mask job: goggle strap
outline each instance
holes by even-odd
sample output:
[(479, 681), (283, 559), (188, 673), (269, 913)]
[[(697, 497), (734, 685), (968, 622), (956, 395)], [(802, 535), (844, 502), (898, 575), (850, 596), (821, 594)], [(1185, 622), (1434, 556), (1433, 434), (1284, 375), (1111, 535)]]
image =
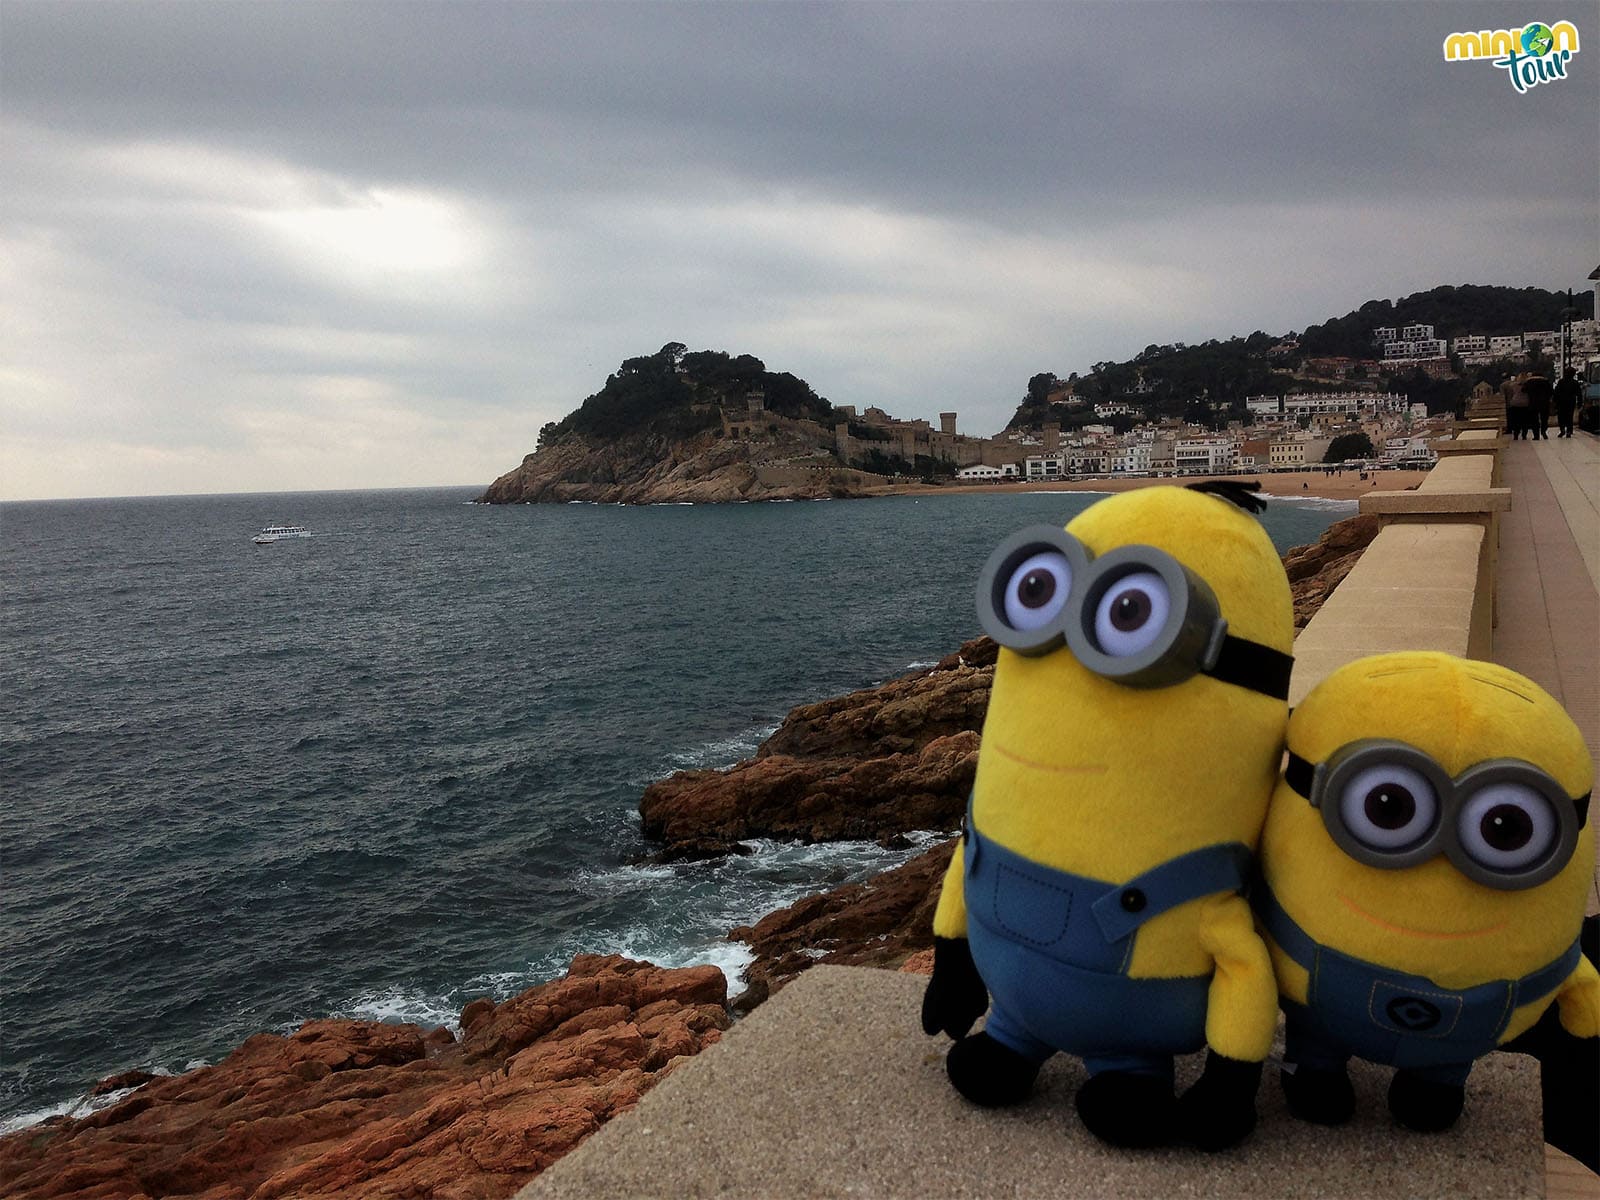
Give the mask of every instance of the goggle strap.
[(1285, 701), (1289, 694), (1289, 684), (1294, 657), (1262, 644), (1229, 634), (1224, 637), (1216, 663), (1204, 673), (1221, 681)]
[(1315, 772), (1315, 765), (1290, 750), (1288, 754), (1288, 762), (1284, 774), (1285, 781), (1291, 789), (1309, 802), (1312, 795)]
[[(1306, 800), (1311, 801), (1316, 766), (1291, 750), (1287, 754), (1287, 763), (1283, 778), (1290, 788)], [(1585, 826), (1593, 790), (1571, 800), (1577, 815), (1577, 823), (1579, 830)]]

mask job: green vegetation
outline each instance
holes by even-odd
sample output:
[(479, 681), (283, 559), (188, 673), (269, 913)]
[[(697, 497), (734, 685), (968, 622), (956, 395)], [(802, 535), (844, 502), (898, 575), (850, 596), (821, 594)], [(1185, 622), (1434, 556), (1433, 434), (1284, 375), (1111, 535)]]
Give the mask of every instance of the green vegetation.
[(834, 418), (831, 404), (793, 374), (768, 372), (759, 357), (708, 350), (689, 352), (682, 343), (672, 342), (652, 355), (626, 359), (607, 380), (605, 386), (559, 422), (548, 423), (539, 433), (540, 448), (574, 434), (604, 441), (641, 433), (683, 437), (720, 427), (719, 405), (745, 412), (750, 393), (763, 392), (766, 410), (786, 417), (814, 419), (828, 427)]
[[(1137, 410), (1140, 419), (1179, 418), (1217, 430), (1232, 420), (1247, 420), (1246, 396), (1346, 391), (1357, 381), (1402, 394), (1434, 413), (1454, 410), (1481, 380), (1497, 386), (1509, 371), (1505, 362), (1464, 369), (1458, 358), (1452, 361), (1457, 377), (1437, 379), (1413, 365), (1388, 369), (1380, 362), (1354, 368), (1347, 380), (1311, 376), (1303, 370), (1308, 358), (1336, 357), (1375, 360), (1378, 352), (1371, 333), (1377, 328), (1432, 324), (1437, 337), (1448, 339), (1467, 333), (1494, 335), (1559, 328), (1569, 313), (1567, 295), (1542, 289), (1468, 285), (1439, 287), (1394, 301), (1374, 299), (1352, 312), (1282, 338), (1262, 332), (1198, 345), (1152, 345), (1127, 362), (1096, 362), (1087, 376), (1069, 375), (1064, 381), (1048, 371), (1033, 375), (1008, 429), (1035, 429), (1052, 420), (1066, 431), (1133, 418), (1097, 418), (1092, 408), (1098, 403), (1118, 400)], [(1571, 296), (1572, 315), (1579, 320), (1593, 315), (1593, 295), (1586, 292)], [(1551, 347), (1531, 347), (1534, 366), (1548, 366)]]
[(1354, 459), (1367, 459), (1373, 457), (1374, 448), (1368, 435), (1363, 432), (1353, 432), (1340, 435), (1334, 438), (1328, 447), (1322, 461), (1327, 464), (1341, 463)]
[[(1439, 287), (1394, 301), (1373, 299), (1347, 315), (1307, 328), (1299, 337), (1301, 354), (1312, 356), (1343, 356), (1363, 358), (1373, 357), (1372, 330), (1382, 327), (1400, 328), (1414, 324), (1434, 325), (1436, 337), (1448, 339), (1471, 333), (1502, 335), (1560, 328), (1569, 304), (1565, 294), (1534, 288), (1465, 285)], [(1584, 292), (1572, 296), (1572, 305), (1579, 319), (1593, 317), (1593, 294)]]

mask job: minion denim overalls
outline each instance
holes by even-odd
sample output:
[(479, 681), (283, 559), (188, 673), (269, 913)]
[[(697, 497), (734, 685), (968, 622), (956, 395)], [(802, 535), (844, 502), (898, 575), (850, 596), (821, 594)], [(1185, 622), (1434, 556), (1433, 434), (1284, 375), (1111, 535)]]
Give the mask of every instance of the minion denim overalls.
[(1282, 1001), (1286, 1017), (1286, 1062), (1322, 1070), (1341, 1070), (1351, 1056), (1400, 1068), (1440, 1084), (1463, 1086), (1475, 1059), (1495, 1049), (1515, 1009), (1557, 989), (1577, 965), (1581, 949), (1576, 941), (1559, 959), (1519, 979), (1492, 981), (1466, 989), (1445, 989), (1425, 978), (1360, 960), (1320, 946), (1289, 916), (1262, 881), (1256, 881), (1252, 899), (1268, 933), (1280, 949), (1309, 973), (1308, 1005)]
[(1180, 856), (1120, 885), (1043, 866), (982, 836), (975, 827), (969, 802), (964, 843), (964, 887), (970, 950), (992, 1001), (985, 1032), (1003, 1045), (1037, 1063), (1058, 1050), (1082, 1057), (1091, 1075), (1110, 1069), (1172, 1077), (1172, 1056), (1203, 1047), (1210, 975), (1163, 978), (1131, 978), (1127, 974), (1137, 931), (1144, 922), (1190, 900), (1215, 893), (1242, 890), (1250, 869), (1251, 852), (1241, 843), (1220, 843)]

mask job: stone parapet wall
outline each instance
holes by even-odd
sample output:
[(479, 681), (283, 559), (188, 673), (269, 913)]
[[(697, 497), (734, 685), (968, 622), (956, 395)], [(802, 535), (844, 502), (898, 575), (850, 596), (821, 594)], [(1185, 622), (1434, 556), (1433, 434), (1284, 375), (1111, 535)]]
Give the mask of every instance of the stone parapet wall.
[(1379, 517), (1383, 527), (1341, 584), (1297, 637), (1290, 703), (1297, 704), (1326, 675), (1346, 663), (1371, 654), (1428, 648), (1479, 659), (1491, 657), (1496, 616), (1494, 599), (1501, 515), (1512, 508), (1513, 494), (1501, 485), (1500, 459), (1507, 443), (1497, 427), (1494, 401), (1479, 401), (1452, 439), (1434, 445), (1440, 460), (1416, 490), (1362, 496), (1361, 513)]

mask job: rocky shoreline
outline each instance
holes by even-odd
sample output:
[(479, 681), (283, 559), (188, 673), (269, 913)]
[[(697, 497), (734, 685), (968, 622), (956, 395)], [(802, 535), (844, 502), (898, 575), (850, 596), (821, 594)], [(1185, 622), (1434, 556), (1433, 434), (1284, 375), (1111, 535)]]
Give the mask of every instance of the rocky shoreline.
[(496, 479), (478, 499), (478, 503), (501, 504), (585, 502), (631, 504), (724, 503), (745, 501), (852, 498), (863, 496), (887, 482), (884, 478), (841, 466), (830, 458), (819, 458), (811, 445), (795, 438), (780, 438), (762, 446), (762, 458), (753, 458), (749, 444), (704, 434), (684, 440), (649, 434), (602, 442), (575, 437), (529, 454), (518, 467)]
[[(661, 841), (663, 859), (739, 853), (742, 839), (768, 837), (812, 842), (867, 838), (902, 846), (910, 833), (951, 835), (896, 869), (800, 901), (728, 933), (755, 951), (744, 992), (729, 1003), (725, 977), (714, 967), (666, 969), (613, 956), (579, 955), (565, 976), (502, 1002), (478, 999), (461, 1012), (459, 1037), (449, 1029), (343, 1020), (310, 1021), (289, 1037), (257, 1034), (218, 1064), (175, 1076), (124, 1075), (101, 1082), (99, 1090), (129, 1093), (87, 1117), (59, 1117), (0, 1138), (0, 1193), (18, 1200), (198, 1197), (208, 1200), (428, 1196), (446, 1200), (494, 1200), (511, 1194), (686, 1059), (716, 1042), (736, 1012), (747, 1012), (816, 962), (912, 969), (925, 965), (934, 904), (973, 778), (997, 647), (980, 637), (924, 672), (795, 710), (751, 758), (722, 771), (683, 771), (648, 787), (639, 805), (646, 833)], [(1353, 565), (1379, 528), (1376, 517), (1356, 517), (1332, 525), (1318, 542), (1285, 554), (1300, 628)]]

